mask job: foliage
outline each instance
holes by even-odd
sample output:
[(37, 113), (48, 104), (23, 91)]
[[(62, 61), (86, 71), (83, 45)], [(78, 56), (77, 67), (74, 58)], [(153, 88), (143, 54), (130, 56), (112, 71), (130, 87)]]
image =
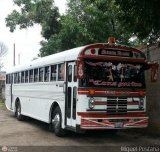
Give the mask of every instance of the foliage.
[(119, 18), (124, 27), (130, 32), (134, 33), (140, 40), (146, 39), (146, 38), (152, 43), (156, 41), (160, 36), (160, 19), (159, 21), (160, 15), (160, 10), (159, 12), (160, 6), (160, 1), (158, 0), (131, 0), (127, 1), (121, 0), (116, 0), (116, 4), (120, 6), (121, 11), (119, 15)]
[(121, 44), (122, 43), (128, 44), (128, 40), (131, 36), (131, 34), (126, 31), (121, 25), (119, 21), (117, 20), (117, 16), (120, 10), (119, 9), (114, 3), (114, 0), (104, 0), (88, 1), (80, 0), (82, 1), (76, 0), (69, 0), (68, 3), (68, 8), (67, 12), (65, 16), (61, 16), (61, 29), (59, 33), (53, 35), (48, 41), (49, 42), (43, 42), (41, 43), (43, 47), (41, 48), (40, 53), (41, 56), (47, 55), (61, 50), (65, 50), (79, 46), (86, 45), (91, 43), (102, 42), (106, 42), (107, 38), (110, 36), (115, 36)]
[(54, 4), (52, 0), (14, 0), (14, 4), (18, 6), (20, 9), (19, 11), (15, 10), (13, 10), (11, 14), (9, 14), (6, 18), (6, 26), (8, 26), (9, 27), (11, 32), (13, 32), (16, 28), (17, 24), (18, 25), (20, 29), (28, 28), (29, 27), (36, 23), (41, 25), (42, 27), (42, 36), (47, 39), (49, 39), (52, 35), (60, 31), (60, 22), (59, 24), (60, 15), (58, 9)]
[(6, 55), (7, 51), (8, 50), (6, 45), (2, 42), (0, 42), (0, 71), (3, 66), (3, 57)]
[(20, 9), (19, 11), (15, 10), (7, 16), (6, 20), (6, 24), (12, 32), (15, 30), (17, 25), (21, 28), (27, 28), (31, 26), (36, 23), (42, 25), (42, 36), (46, 39), (41, 42), (41, 47), (39, 56), (44, 56), (52, 54), (61, 51), (88, 44), (92, 43), (101, 42), (105, 42), (108, 37), (111, 36), (118, 38), (118, 42), (128, 44), (128, 39), (133, 35), (124, 28), (119, 21), (118, 17), (121, 12), (118, 5), (115, 5), (115, 0), (68, 0), (68, 9), (65, 15), (60, 16), (57, 8), (51, 0), (14, 0), (14, 4), (16, 4)]

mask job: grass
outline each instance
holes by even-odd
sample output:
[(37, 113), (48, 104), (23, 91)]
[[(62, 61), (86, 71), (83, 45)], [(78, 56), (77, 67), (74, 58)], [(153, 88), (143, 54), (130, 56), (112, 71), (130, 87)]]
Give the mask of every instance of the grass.
[(0, 99), (0, 108), (4, 108), (5, 107), (4, 100), (5, 99)]

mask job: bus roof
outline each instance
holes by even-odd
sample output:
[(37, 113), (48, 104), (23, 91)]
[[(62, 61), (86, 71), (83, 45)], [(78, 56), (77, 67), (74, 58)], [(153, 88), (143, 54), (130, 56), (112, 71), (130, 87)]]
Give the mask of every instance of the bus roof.
[(44, 57), (34, 60), (29, 62), (24, 65), (19, 65), (11, 68), (7, 70), (7, 73), (11, 73), (13, 72), (25, 70), (32, 69), (38, 67), (44, 66), (52, 64), (61, 63), (67, 61), (71, 61), (76, 60), (80, 52), (81, 51), (87, 46), (81, 46), (83, 47), (79, 47), (72, 49), (68, 50), (54, 54)]
[(97, 43), (88, 45), (85, 46), (79, 47), (72, 49), (61, 52), (44, 57), (31, 61), (24, 65), (19, 65), (11, 68), (5, 73), (12, 73), (20, 71), (23, 71), (31, 69), (36, 68), (53, 64), (53, 65), (55, 64), (62, 63), (66, 61), (72, 61), (77, 60), (78, 57), (84, 53), (85, 49), (93, 47), (108, 47), (114, 49), (112, 48), (119, 49), (123, 49), (129, 51), (129, 50), (141, 52), (143, 54), (142, 52), (134, 48), (122, 45), (117, 44), (113, 45), (110, 45), (106, 43)]

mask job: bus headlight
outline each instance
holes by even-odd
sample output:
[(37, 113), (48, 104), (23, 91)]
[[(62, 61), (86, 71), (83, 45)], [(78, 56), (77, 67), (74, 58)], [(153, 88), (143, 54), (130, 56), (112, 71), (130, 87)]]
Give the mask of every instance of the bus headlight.
[(139, 103), (139, 109), (144, 109), (144, 98), (140, 98)]
[(95, 102), (94, 98), (90, 98), (88, 104), (89, 108), (92, 109), (95, 107)]

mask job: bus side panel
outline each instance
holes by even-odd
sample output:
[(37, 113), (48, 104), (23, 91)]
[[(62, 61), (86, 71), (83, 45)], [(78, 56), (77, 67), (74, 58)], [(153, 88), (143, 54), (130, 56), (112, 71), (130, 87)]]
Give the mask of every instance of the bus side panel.
[(16, 84), (12, 87), (14, 87), (13, 91), (14, 89), (13, 96), (15, 102), (16, 98), (19, 98), (21, 103), (22, 114), (48, 123), (49, 121), (50, 109), (53, 102), (55, 101), (59, 104), (61, 109), (64, 109), (62, 105), (64, 104), (64, 98), (63, 87), (61, 87), (61, 86), (63, 82), (44, 82), (40, 83), (35, 83), (19, 84), (21, 85)]

